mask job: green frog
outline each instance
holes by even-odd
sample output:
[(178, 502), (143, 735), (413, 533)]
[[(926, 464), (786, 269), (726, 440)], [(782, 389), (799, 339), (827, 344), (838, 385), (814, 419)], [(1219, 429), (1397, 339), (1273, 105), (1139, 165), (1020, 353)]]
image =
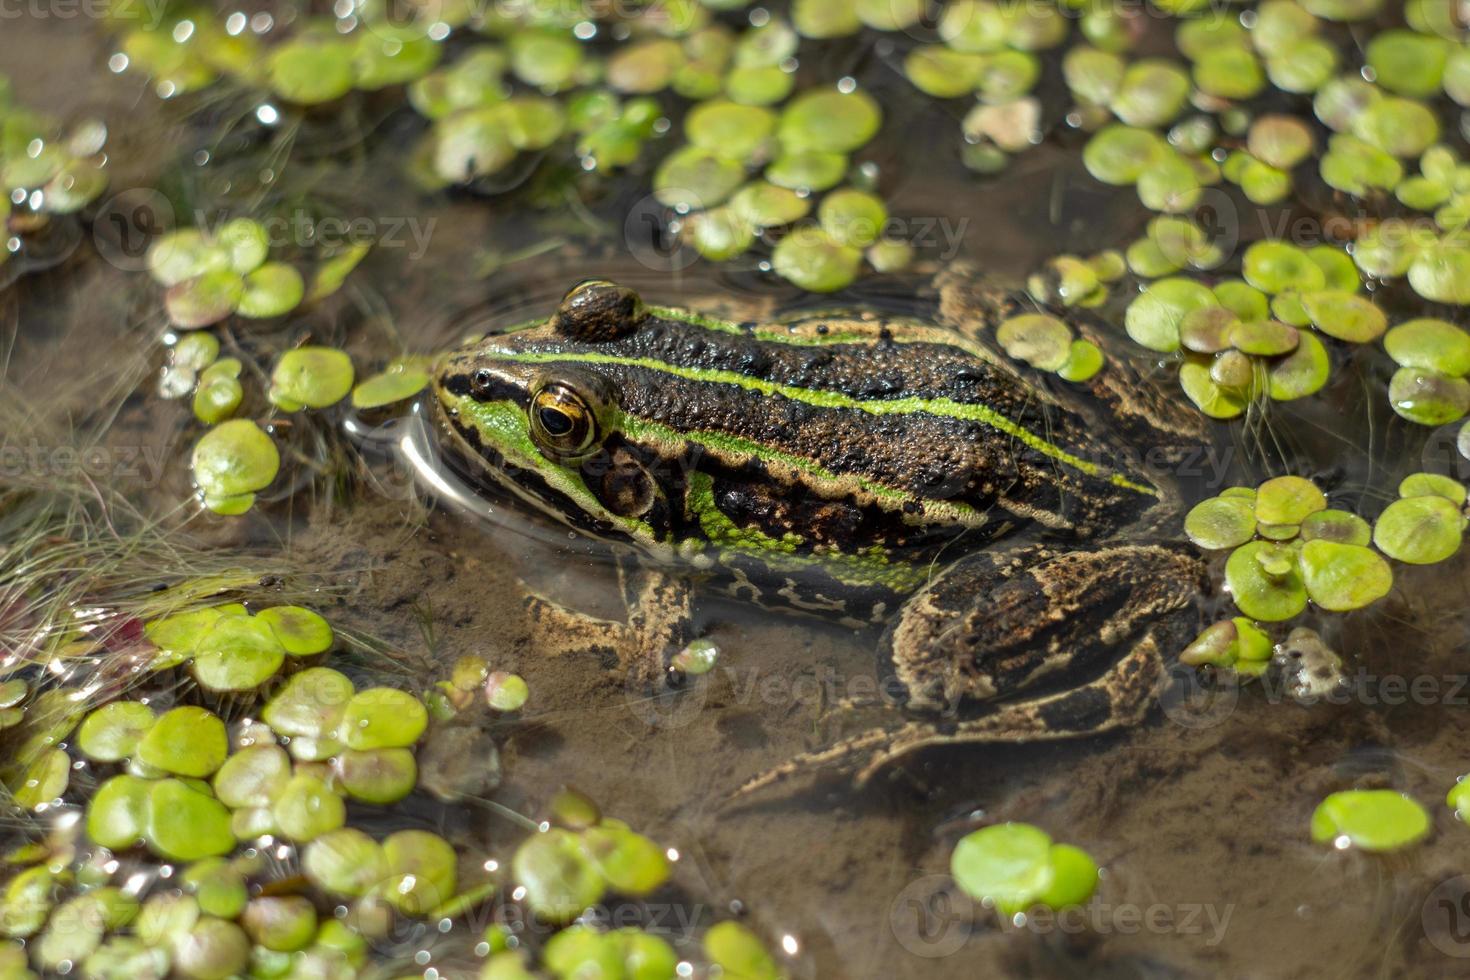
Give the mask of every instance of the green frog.
[[(632, 289), (601, 279), (576, 285), (547, 319), (475, 340), (441, 360), (433, 385), (448, 455), (473, 476), (583, 534), (619, 546), (628, 622), (590, 621), (536, 596), (528, 601), (542, 643), (596, 649), (642, 683), (655, 684), (691, 634), (693, 582), (720, 589), (742, 602), (884, 627), (877, 653), (892, 720), (758, 776), (747, 791), (815, 766), (840, 765), (863, 782), (888, 763), (929, 744), (1059, 739), (1130, 725), (1145, 715), (1205, 576), (1198, 555), (1157, 535), (1179, 508), (1175, 487), (1137, 464), (1146, 446), (1158, 459), (1201, 440), (1196, 418), (1116, 359), (1086, 383), (1068, 383), (1008, 358), (993, 341), (996, 324), (1036, 304), (961, 265), (944, 271), (925, 287), (925, 316), (899, 318), (876, 311), (821, 312), (754, 322), (647, 304)], [(1107, 349), (1109, 331), (1074, 317), (1076, 332)]]

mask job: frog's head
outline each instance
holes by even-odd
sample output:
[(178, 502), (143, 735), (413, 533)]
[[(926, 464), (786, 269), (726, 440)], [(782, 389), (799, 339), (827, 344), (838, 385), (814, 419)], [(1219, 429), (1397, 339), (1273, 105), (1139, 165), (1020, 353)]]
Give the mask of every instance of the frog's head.
[(602, 347), (635, 331), (647, 316), (639, 297), (630, 289), (602, 280), (590, 280), (573, 287), (551, 318), (505, 333), (485, 337), (447, 355), (435, 371), (434, 387), (442, 426), (454, 450), (488, 479), (524, 503), (594, 537), (652, 547), (667, 534), (667, 498), (656, 468), (623, 437), (618, 381), (594, 357)]

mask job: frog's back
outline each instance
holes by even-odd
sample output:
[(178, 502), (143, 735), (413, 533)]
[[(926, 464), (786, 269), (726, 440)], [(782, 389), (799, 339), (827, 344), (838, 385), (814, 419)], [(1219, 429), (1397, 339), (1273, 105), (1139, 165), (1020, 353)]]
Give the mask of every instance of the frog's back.
[(618, 481), (607, 473), (633, 474), (657, 493), (640, 492), (652, 537), (747, 582), (769, 579), (812, 606), (866, 591), (875, 609), (920, 585), (932, 565), (1027, 526), (1081, 540), (1121, 528), (1156, 502), (1158, 490), (1119, 461), (1134, 459), (1107, 420), (1107, 405), (1025, 373), (986, 346), (982, 331), (963, 330), (951, 320), (896, 319), (867, 313), (821, 315), (774, 323), (727, 322), (676, 309), (640, 307), (635, 318), (578, 321), (562, 312), (546, 324), (490, 339), (464, 362), (458, 383), (453, 360), (445, 386), (465, 388), (477, 358), (488, 357), (543, 378), (590, 378), (616, 402), (617, 414), (597, 460), (582, 463), (582, 481), (596, 493), (616, 493)]

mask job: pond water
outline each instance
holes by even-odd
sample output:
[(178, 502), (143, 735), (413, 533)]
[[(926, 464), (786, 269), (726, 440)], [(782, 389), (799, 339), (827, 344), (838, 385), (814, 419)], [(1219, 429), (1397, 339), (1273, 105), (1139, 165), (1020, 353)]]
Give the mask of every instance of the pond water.
[[(113, 42), (89, 23), (33, 17), (0, 20), (0, 65), (21, 101), (65, 119), (106, 120), (113, 193), (136, 195), (102, 209), (65, 262), (0, 292), (7, 417), (26, 420), (5, 444), (50, 446), (92, 428), (116, 454), (135, 453), (141, 473), (107, 473), (112, 490), (164, 519), (168, 537), (215, 555), (248, 554), (347, 636), (369, 638), (386, 662), (360, 653), (353, 669), (424, 687), (468, 654), (525, 677), (533, 696), (522, 713), (493, 727), (504, 772), (492, 806), (413, 800), (354, 818), (355, 826), (435, 830), (461, 850), (506, 864), (526, 831), (499, 807), (541, 819), (554, 789), (568, 783), (676, 854), (674, 891), (640, 907), (637, 920), (686, 950), (707, 923), (734, 916), (754, 929), (792, 977), (1461, 976), (1470, 945), (1443, 917), (1470, 892), (1470, 833), (1440, 801), (1467, 764), (1467, 556), (1398, 571), (1395, 591), (1365, 612), (1314, 620), (1343, 659), (1358, 691), (1341, 703), (1302, 706), (1263, 685), (1211, 688), (1185, 673), (1142, 727), (1080, 742), (931, 749), (858, 788), (841, 779), (802, 780), (746, 802), (727, 798), (746, 779), (853, 729), (834, 705), (874, 677), (877, 632), (766, 614), (708, 595), (698, 603), (698, 626), (720, 649), (717, 668), (678, 691), (651, 696), (608, 672), (595, 656), (555, 657), (532, 645), (523, 600), (527, 586), (583, 611), (616, 619), (620, 609), (613, 567), (557, 527), (483, 521), (428, 499), (404, 461), (377, 449), (345, 465), (317, 456), (299, 481), (273, 486), (246, 518), (220, 519), (190, 507), (189, 450), (200, 431), (184, 403), (156, 397), (160, 326), (131, 235), (148, 232), (138, 210), (185, 201), (208, 216), (241, 200), (266, 202), (279, 213), (360, 216), (379, 244), (333, 304), (271, 328), (223, 327), (226, 348), (260, 356), (301, 340), (344, 346), (359, 365), (442, 351), (465, 336), (547, 315), (570, 284), (597, 276), (632, 285), (649, 302), (771, 312), (816, 306), (906, 309), (920, 274), (864, 278), (837, 296), (813, 298), (743, 259), (718, 265), (660, 245), (645, 222), (646, 167), (586, 202), (531, 209), (522, 195), (418, 191), (397, 165), (424, 124), (385, 98), (364, 100), (355, 126), (311, 118), (287, 151), (224, 99), (186, 114), (105, 65)], [(1002, 175), (980, 179), (961, 163), (956, 113), (914, 93), (883, 46), (841, 41), (811, 70), (823, 78), (851, 74), (885, 103), (887, 126), (861, 157), (877, 166), (885, 202), (923, 242), (924, 269), (965, 257), (992, 276), (1018, 282), (1056, 252), (1086, 254), (1133, 240), (1150, 218), (1131, 192), (1092, 181), (1080, 162), (1081, 135), (1069, 132), (1017, 157)], [(1407, 473), (1466, 463), (1390, 412), (1384, 392), (1392, 366), (1379, 348), (1351, 349), (1321, 394), (1211, 428), (1210, 446), (1180, 474), (1188, 500), (1288, 472), (1315, 477), (1339, 505), (1375, 510)], [(975, 827), (1006, 820), (1032, 822), (1087, 850), (1105, 871), (1097, 896), (1081, 911), (1005, 924), (957, 890), (947, 874), (954, 842)], [(1312, 811), (1328, 792), (1391, 785), (1428, 805), (1434, 826), (1426, 844), (1385, 857), (1321, 847), (1307, 834)], [(463, 929), (394, 950), (433, 949), (440, 976), (473, 975), (477, 963)], [(342, 439), (305, 431), (288, 434), (305, 457)], [(404, 959), (382, 965), (383, 976), (416, 974), (424, 966)], [(1266, 234), (1240, 218), (1242, 240)]]

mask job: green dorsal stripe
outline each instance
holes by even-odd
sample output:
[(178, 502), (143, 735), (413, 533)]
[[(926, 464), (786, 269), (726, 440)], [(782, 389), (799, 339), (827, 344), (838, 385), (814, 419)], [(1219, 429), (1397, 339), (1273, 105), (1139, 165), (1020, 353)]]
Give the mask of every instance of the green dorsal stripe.
[(838, 392), (787, 385), (750, 377), (734, 371), (685, 367), (647, 358), (624, 357), (597, 353), (547, 353), (495, 350), (492, 356), (511, 362), (538, 364), (548, 363), (607, 364), (646, 369), (697, 382), (731, 385), (766, 395), (777, 395), (819, 408), (859, 410), (874, 415), (901, 415), (922, 413), (981, 423), (1003, 432), (1048, 457), (1093, 477), (1107, 479), (1114, 485), (1152, 496), (1157, 494), (1153, 488), (1130, 480), (1120, 474), (1108, 473), (1099, 465), (1081, 458), (1038, 436), (987, 406), (957, 402), (950, 399), (909, 397), (889, 400), (861, 400)]

